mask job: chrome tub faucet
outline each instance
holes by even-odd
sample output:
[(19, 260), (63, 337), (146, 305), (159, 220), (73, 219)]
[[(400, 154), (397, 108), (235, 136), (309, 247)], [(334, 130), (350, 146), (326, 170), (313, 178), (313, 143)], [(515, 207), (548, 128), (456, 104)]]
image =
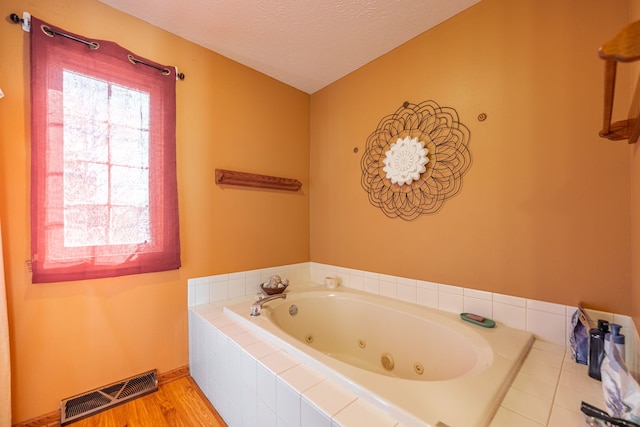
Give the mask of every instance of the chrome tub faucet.
[(286, 293), (277, 294), (265, 296), (258, 299), (251, 305), (250, 310), (250, 315), (255, 317), (256, 316), (260, 316), (263, 305), (268, 302), (277, 299), (286, 299)]

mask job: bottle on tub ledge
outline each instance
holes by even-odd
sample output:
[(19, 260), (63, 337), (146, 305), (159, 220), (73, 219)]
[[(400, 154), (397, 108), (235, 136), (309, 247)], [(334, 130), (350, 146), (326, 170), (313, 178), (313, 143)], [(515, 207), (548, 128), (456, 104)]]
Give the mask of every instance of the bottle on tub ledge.
[(621, 325), (613, 323), (609, 325), (611, 332), (605, 335), (605, 342), (609, 341), (613, 343), (619, 354), (622, 361), (626, 363), (625, 356), (625, 336), (620, 333)]
[(589, 351), (588, 374), (591, 377), (597, 380), (601, 381), (601, 367), (604, 356), (604, 343), (605, 337), (608, 332), (609, 322), (605, 320), (599, 319), (597, 328), (593, 328), (589, 330)]

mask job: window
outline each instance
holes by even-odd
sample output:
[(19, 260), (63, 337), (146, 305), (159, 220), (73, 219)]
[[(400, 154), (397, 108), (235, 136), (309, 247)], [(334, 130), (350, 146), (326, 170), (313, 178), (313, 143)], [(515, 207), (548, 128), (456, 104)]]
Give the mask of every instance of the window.
[(88, 279), (167, 270), (179, 268), (180, 261), (175, 154), (175, 68), (149, 66), (130, 60), (132, 54), (114, 43), (101, 41), (92, 46), (86, 43), (58, 35), (67, 31), (57, 29), (32, 17), (31, 44), (32, 136), (32, 267), (33, 283)]
[(63, 69), (63, 127), (64, 243), (64, 247), (81, 247), (102, 245), (143, 244), (150, 241), (149, 210), (149, 94), (69, 71)]

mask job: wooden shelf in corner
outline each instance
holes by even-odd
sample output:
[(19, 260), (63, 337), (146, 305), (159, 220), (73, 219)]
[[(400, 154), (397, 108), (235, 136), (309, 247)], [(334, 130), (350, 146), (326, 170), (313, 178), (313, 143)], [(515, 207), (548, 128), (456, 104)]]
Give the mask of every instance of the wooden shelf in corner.
[(256, 174), (243, 172), (233, 171), (221, 169), (215, 169), (215, 182), (219, 185), (231, 185), (257, 188), (272, 189), (290, 191), (297, 191), (301, 188), (302, 183), (295, 179)]
[(599, 136), (612, 140), (622, 140), (627, 139), (630, 144), (635, 143), (640, 136), (640, 123), (638, 99), (634, 96), (630, 107), (628, 119), (612, 123), (612, 115), (618, 62), (628, 63), (640, 60), (640, 20), (626, 26), (612, 39), (603, 44), (598, 53), (605, 62), (605, 86), (603, 128)]
[(604, 128), (599, 134), (599, 135), (604, 138), (615, 141), (629, 139), (629, 143), (635, 143), (637, 136), (633, 141), (631, 136), (635, 128), (636, 119), (629, 119), (611, 123), (607, 132)]

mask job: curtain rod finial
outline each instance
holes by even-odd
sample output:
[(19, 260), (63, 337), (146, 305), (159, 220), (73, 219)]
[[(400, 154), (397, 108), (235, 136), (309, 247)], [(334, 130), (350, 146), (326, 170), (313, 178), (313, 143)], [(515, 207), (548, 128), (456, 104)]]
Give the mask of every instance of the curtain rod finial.
[(27, 12), (23, 12), (23, 16), (21, 19), (17, 14), (13, 13), (9, 14), (9, 18), (13, 23), (18, 24), (20, 23), (22, 25), (22, 29), (26, 32), (30, 32), (31, 15)]
[(180, 72), (179, 71), (177, 66), (173, 67), (175, 68), (176, 76), (176, 80), (184, 80), (185, 78), (185, 74)]

